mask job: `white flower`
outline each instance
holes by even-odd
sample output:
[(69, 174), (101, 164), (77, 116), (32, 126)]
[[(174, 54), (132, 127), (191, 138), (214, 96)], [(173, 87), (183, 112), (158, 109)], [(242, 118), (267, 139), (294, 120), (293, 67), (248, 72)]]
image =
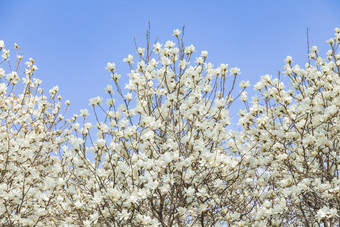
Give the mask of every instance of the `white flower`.
[(236, 75), (240, 74), (240, 69), (236, 67), (230, 69), (230, 74), (232, 75)]
[(127, 93), (125, 96), (126, 99), (130, 101), (132, 98), (132, 94), (131, 93)]
[(109, 106), (113, 106), (115, 103), (115, 99), (107, 99), (106, 104)]
[(104, 69), (107, 69), (109, 71), (115, 71), (115, 63), (107, 63), (107, 67)]
[(292, 57), (291, 56), (287, 56), (285, 60), (286, 63), (289, 64), (287, 63), (292, 63)]
[(90, 215), (90, 217), (92, 221), (92, 222), (97, 223), (99, 216), (98, 212), (94, 212), (94, 213)]
[(240, 100), (244, 102), (247, 101), (247, 92), (243, 92), (241, 95), (240, 99), (242, 99)]
[(180, 61), (180, 66), (183, 70), (184, 69), (188, 66), (189, 62), (188, 62), (184, 59)]
[(113, 93), (113, 90), (112, 85), (107, 85), (106, 88), (104, 88), (106, 91), (106, 93)]
[(53, 88), (49, 90), (49, 93), (54, 94), (58, 93), (59, 89), (59, 87), (58, 86), (54, 86)]
[(169, 60), (167, 57), (161, 57), (161, 64), (165, 66), (167, 66), (171, 64), (170, 58)]
[(138, 49), (138, 53), (143, 57), (144, 56), (145, 48), (140, 48), (140, 46)]
[(118, 81), (121, 76), (120, 74), (114, 74), (112, 79), (115, 81)]
[(179, 37), (178, 36), (180, 35), (181, 31), (179, 29), (175, 29), (174, 31), (173, 29), (173, 36)]
[(326, 217), (334, 217), (337, 213), (336, 209), (332, 208), (333, 209), (329, 209), (327, 206), (323, 206), (323, 209), (322, 207), (319, 211), (318, 209), (317, 216), (317, 218), (320, 220)]
[(175, 46), (175, 43), (171, 41), (167, 41), (164, 46), (170, 48), (170, 49)]
[(203, 51), (202, 50), (201, 55), (203, 58), (207, 58), (208, 56), (208, 51)]
[(2, 68), (0, 68), (0, 77), (3, 77), (5, 74), (5, 70)]
[(198, 59), (197, 57), (195, 62), (198, 64), (203, 64), (203, 60), (200, 56)]
[(151, 179), (150, 178), (148, 182), (145, 186), (149, 189), (152, 190), (156, 188), (157, 188), (158, 184), (158, 181), (154, 181)]
[(91, 123), (87, 123), (83, 126), (88, 130), (92, 127), (92, 124)]
[(89, 220), (87, 220), (83, 222), (85, 227), (90, 227), (92, 222)]
[(120, 127), (122, 128), (126, 128), (127, 127), (129, 123), (127, 119), (125, 118), (123, 118), (119, 123)]
[(250, 82), (248, 81), (241, 81), (239, 85), (241, 87), (246, 88), (250, 86)]
[(0, 40), (0, 50), (5, 47), (4, 45), (4, 41), (2, 40)]
[(118, 215), (120, 218), (120, 220), (124, 220), (129, 218), (130, 214), (128, 211), (128, 210), (125, 209), (120, 213)]
[(184, 213), (185, 215), (186, 209), (187, 208), (182, 207), (178, 207), (177, 210), (179, 215), (182, 216)]
[(329, 45), (333, 45), (334, 43), (334, 39), (330, 38), (332, 39), (327, 40), (327, 42)]
[(127, 63), (132, 64), (135, 63), (131, 60), (133, 60), (133, 56), (129, 54), (128, 57), (123, 59), (123, 62), (129, 62)]
[(159, 51), (161, 49), (162, 45), (159, 43), (157, 43), (153, 45), (154, 51)]
[(89, 106), (90, 105), (94, 105), (92, 106), (100, 105), (103, 99), (104, 98), (99, 97), (101, 96), (96, 96), (98, 97), (95, 97), (89, 100), (90, 102)]
[(318, 50), (317, 46), (312, 46), (311, 51), (317, 53), (318, 51)]
[(195, 189), (191, 187), (187, 189), (185, 189), (186, 196), (187, 195), (189, 197), (193, 196), (195, 192)]
[(13, 80), (13, 81), (18, 79), (18, 77), (17, 72), (13, 72), (8, 74), (7, 73), (6, 79), (9, 80)]
[(81, 116), (85, 117), (89, 115), (88, 110), (86, 109), (81, 109), (80, 112), (80, 116)]
[(10, 54), (10, 50), (5, 50), (7, 49), (3, 48), (3, 54), (1, 55), (4, 60), (7, 60), (10, 55), (9, 52)]
[(146, 133), (142, 135), (142, 139), (144, 140), (148, 140), (151, 141), (154, 137), (154, 132), (150, 130), (151, 131), (149, 131)]
[(100, 148), (101, 148), (105, 147), (106, 143), (107, 142), (103, 139), (98, 139), (97, 142), (96, 140), (94, 144)]
[(192, 45), (188, 46), (187, 46), (184, 51), (185, 54), (190, 55), (194, 52), (195, 52), (195, 47)]
[(75, 203), (75, 207), (78, 209), (82, 208), (83, 204), (84, 203), (80, 202), (80, 200), (77, 200)]
[(5, 93), (7, 89), (7, 85), (3, 83), (0, 83), (0, 94)]

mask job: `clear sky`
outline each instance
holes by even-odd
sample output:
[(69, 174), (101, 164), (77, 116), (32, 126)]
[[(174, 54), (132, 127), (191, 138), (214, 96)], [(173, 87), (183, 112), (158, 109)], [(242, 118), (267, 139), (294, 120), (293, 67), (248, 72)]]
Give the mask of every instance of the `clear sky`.
[(18, 42), (25, 59), (33, 56), (39, 68), (35, 76), (43, 80), (42, 86), (46, 91), (55, 85), (59, 85), (61, 96), (71, 101), (71, 113), (79, 113), (80, 109), (89, 108), (89, 98), (105, 95), (103, 89), (110, 82), (110, 75), (105, 69), (107, 62), (116, 62), (117, 70), (125, 79), (129, 67), (121, 60), (130, 54), (136, 55), (133, 38), (136, 37), (138, 43), (144, 44), (147, 22), (151, 20), (151, 30), (153, 37), (158, 36), (161, 43), (172, 38), (172, 31), (185, 25), (185, 43), (195, 45), (197, 51), (208, 50), (210, 62), (217, 66), (221, 63), (227, 63), (232, 67), (241, 67), (241, 80), (250, 80), (252, 85), (259, 80), (260, 76), (266, 74), (274, 75), (283, 67), (285, 56), (290, 55), (296, 63), (303, 65), (307, 62), (306, 28), (309, 27), (310, 46), (317, 45), (323, 51), (327, 50), (326, 40), (333, 36), (335, 27), (340, 27), (340, 0), (266, 0), (220, 1), (214, 0), (196, 1), (174, 0), (170, 1), (126, 0), (122, 1), (106, 0), (10, 0), (0, 0), (0, 40), (4, 40), (7, 48)]

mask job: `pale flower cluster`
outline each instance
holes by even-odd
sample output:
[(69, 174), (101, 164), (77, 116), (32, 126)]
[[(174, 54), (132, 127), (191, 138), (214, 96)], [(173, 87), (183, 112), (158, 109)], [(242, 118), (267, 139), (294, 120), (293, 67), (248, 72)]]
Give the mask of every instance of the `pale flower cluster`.
[[(132, 54), (123, 60), (131, 66), (128, 83), (124, 87), (129, 91), (124, 93), (120, 86), (113, 63), (108, 63), (108, 69), (111, 73), (115, 88), (109, 84), (105, 89), (108, 94), (106, 106), (101, 104), (103, 98), (97, 97), (90, 99), (90, 104), (94, 107), (96, 116), (104, 114), (106, 119), (100, 120), (93, 126), (97, 131), (95, 140), (92, 136), (91, 147), (87, 147), (88, 130), (78, 130), (79, 136), (71, 138), (70, 156), (73, 164), (70, 170), (74, 186), (70, 189), (66, 189), (67, 197), (73, 201), (69, 216), (76, 225), (94, 225), (99, 224), (122, 226), (199, 225), (202, 221), (207, 225), (215, 225), (224, 224), (227, 212), (226, 207), (239, 212), (247, 212), (246, 201), (239, 203), (238, 198), (243, 196), (243, 191), (250, 190), (248, 186), (238, 187), (239, 177), (247, 173), (241, 163), (242, 156), (232, 156), (226, 151), (230, 137), (226, 128), (230, 123), (228, 107), (232, 104), (234, 98), (240, 95), (244, 89), (239, 92), (235, 91), (236, 75), (240, 73), (239, 68), (232, 68), (230, 73), (227, 64), (213, 69), (213, 64), (206, 62), (208, 51), (202, 51), (202, 55), (193, 60), (195, 49), (193, 45), (184, 47), (179, 36), (180, 32), (175, 30), (174, 34), (177, 38), (177, 47), (174, 41), (168, 41), (164, 44), (156, 43), (151, 47), (136, 49), (141, 58), (134, 67)], [(94, 163), (90, 165), (91, 161), (85, 156), (90, 150), (94, 155)], [(114, 100), (119, 98), (122, 104), (116, 105)], [(242, 88), (249, 86), (249, 82), (243, 82)], [(152, 53), (145, 53), (145, 49), (152, 49)], [(119, 95), (114, 97), (115, 92)]]
[[(313, 46), (309, 55), (310, 61), (303, 67), (293, 64), (293, 58), (289, 56), (285, 59), (284, 72), (276, 77), (265, 75), (253, 86), (258, 94), (248, 99), (246, 90), (250, 85), (249, 81), (241, 81), (237, 84), (241, 69), (224, 64), (215, 67), (208, 60), (208, 51), (203, 51), (199, 55), (193, 45), (184, 46), (183, 31), (176, 29), (173, 33), (175, 41), (151, 44), (148, 30), (146, 48), (136, 47), (138, 59), (130, 55), (122, 61), (129, 63), (128, 81), (122, 89), (115, 63), (108, 63), (106, 68), (111, 74), (112, 83), (105, 88), (106, 98), (98, 96), (90, 99), (91, 113), (85, 108), (70, 119), (64, 119), (64, 111), (71, 102), (65, 101), (66, 108), (62, 107), (58, 86), (50, 89), (47, 96), (40, 87), (41, 81), (32, 77), (37, 68), (33, 59), (28, 59), (26, 72), (20, 73), (19, 66), (22, 56), (18, 54), (19, 47), (15, 45), (17, 52), (17, 64), (14, 69), (9, 63), (8, 71), (0, 66), (0, 178), (0, 224), (6, 226), (339, 226), (340, 212), (339, 146), (340, 134), (340, 29), (336, 29), (335, 37), (327, 41), (330, 47), (325, 60), (319, 56), (317, 47)], [(229, 109), (244, 102), (245, 108), (239, 112), (239, 124), (242, 130), (232, 130)], [(2, 58), (1, 64), (8, 63), (9, 53), (1, 40)], [(90, 114), (97, 118), (95, 123), (88, 120)]]
[[(273, 225), (296, 226), (339, 226), (340, 212), (340, 181), (339, 176), (340, 154), (339, 145), (340, 137), (340, 54), (338, 50), (340, 42), (340, 29), (336, 29), (335, 38), (328, 41), (330, 48), (325, 59), (319, 57), (317, 46), (312, 46), (310, 54), (310, 63), (306, 64), (304, 68), (293, 64), (293, 59), (289, 55), (285, 60), (284, 73), (286, 78), (264, 75), (254, 87), (260, 93), (259, 98), (253, 98), (252, 103), (246, 111), (241, 112), (241, 117), (239, 121), (243, 128), (241, 143), (248, 145), (252, 154), (251, 168), (255, 170), (254, 181), (261, 186), (260, 190), (252, 191), (258, 198), (254, 212), (254, 218), (251, 223), (261, 226)], [(286, 79), (290, 80), (288, 85), (282, 81)]]
[[(17, 54), (17, 64), (13, 66), (8, 61), (8, 52), (5, 48), (3, 41), (0, 41), (0, 47), (3, 53), (0, 69), (0, 183), (0, 226), (49, 226), (57, 221), (54, 218), (56, 199), (59, 195), (59, 182), (62, 176), (56, 166), (61, 164), (60, 154), (60, 146), (68, 141), (66, 130), (69, 124), (63, 119), (64, 111), (62, 111), (61, 96), (57, 97), (58, 87), (52, 89), (46, 95), (40, 87), (41, 80), (31, 77), (37, 68), (33, 59), (26, 62), (27, 67), (24, 73), (19, 73), (19, 67), (22, 55)], [(3, 69), (8, 64), (9, 71)], [(16, 50), (20, 48), (15, 44)]]

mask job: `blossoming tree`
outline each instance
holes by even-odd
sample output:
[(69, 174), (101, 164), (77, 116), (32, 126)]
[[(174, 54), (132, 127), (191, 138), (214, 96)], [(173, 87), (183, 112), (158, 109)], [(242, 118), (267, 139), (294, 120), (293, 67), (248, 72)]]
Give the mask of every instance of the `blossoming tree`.
[[(222, 64), (216, 68), (207, 61), (208, 52), (204, 51), (195, 59), (195, 47), (184, 45), (183, 36), (184, 31), (174, 30), (175, 43), (169, 40), (163, 44), (150, 42), (150, 29), (147, 33), (147, 44), (145, 48), (136, 48), (139, 56), (136, 65), (131, 54), (124, 60), (130, 67), (128, 82), (123, 90), (114, 62), (106, 64), (113, 82), (106, 87), (106, 105), (100, 96), (90, 99), (90, 105), (97, 122), (91, 123), (88, 118), (89, 111), (85, 109), (71, 119), (64, 120), (57, 86), (46, 97), (40, 87), (41, 81), (31, 77), (36, 68), (33, 58), (28, 61), (26, 72), (19, 76), (19, 67), (22, 56), (18, 54), (15, 69), (8, 62), (9, 52), (0, 40), (3, 65), (8, 63), (9, 73), (0, 68), (0, 223), (6, 226), (200, 226), (340, 226), (340, 181), (339, 177), (340, 93), (340, 29), (336, 29), (335, 38), (328, 40), (330, 48), (325, 59), (319, 57), (317, 47), (312, 47), (308, 62), (304, 68), (292, 64), (292, 58), (287, 56), (283, 77), (280, 72), (276, 78), (265, 74), (254, 87), (258, 94), (249, 104), (245, 89), (249, 86), (249, 81), (236, 82), (241, 70)], [(240, 112), (239, 123), (243, 129), (230, 128), (229, 108), (243, 102), (246, 108)], [(289, 79), (289, 85), (283, 83)]]
[[(228, 65), (223, 64), (216, 68), (206, 61), (209, 52), (203, 50), (201, 54), (193, 63), (194, 46), (185, 46), (179, 30), (175, 30), (174, 34), (178, 47), (170, 40), (163, 45), (156, 42), (151, 50), (149, 31), (147, 35), (147, 48), (137, 48), (139, 60), (135, 66), (131, 54), (124, 61), (130, 65), (129, 82), (125, 85), (126, 93), (122, 89), (119, 82), (120, 75), (116, 72), (115, 63), (108, 63), (107, 68), (111, 73), (114, 86), (109, 85), (105, 88), (108, 95), (105, 107), (102, 103), (103, 98), (97, 97), (89, 100), (98, 121), (95, 126), (97, 132), (95, 140), (89, 133), (90, 124), (86, 122), (80, 130), (77, 122), (75, 129), (80, 136), (71, 139), (74, 164), (70, 172), (75, 186), (70, 190), (66, 189), (68, 197), (74, 201), (73, 210), (69, 213), (75, 223), (82, 225), (92, 225), (98, 223), (115, 226), (167, 226), (206, 225), (210, 226), (225, 223), (227, 214), (248, 215), (247, 201), (238, 200), (249, 187), (238, 184), (246, 174), (242, 161), (242, 155), (235, 150), (232, 156), (228, 149), (231, 138), (226, 129), (230, 123), (228, 109), (235, 98), (240, 95), (249, 82), (242, 82), (242, 91), (235, 92), (236, 78), (239, 73), (239, 68), (228, 69)], [(95, 156), (94, 166), (86, 156), (88, 151), (92, 151)], [(115, 91), (120, 96), (122, 105), (116, 105), (114, 95)], [(85, 145), (87, 139), (91, 139), (92, 146), (88, 149)], [(83, 110), (81, 114), (85, 119), (88, 112)], [(99, 120), (100, 111), (104, 113), (104, 118)]]
[[(33, 59), (29, 59), (26, 63), (27, 67), (21, 74), (20, 65), (23, 56), (19, 52), (19, 46), (15, 45), (17, 51), (16, 60), (16, 64), (12, 65), (9, 60), (9, 50), (6, 50), (3, 41), (0, 41), (0, 49), (2, 52), (2, 59), (0, 63), (0, 168), (0, 226), (32, 226), (36, 225), (47, 226), (54, 222), (51, 213), (55, 199), (59, 195), (57, 191), (59, 177), (57, 172), (54, 168), (61, 160), (57, 153), (61, 145), (67, 141), (67, 136), (64, 135), (64, 129), (69, 125), (64, 119), (60, 101), (61, 97), (57, 95), (58, 91), (58, 87), (54, 87), (49, 91), (49, 95), (44, 95), (43, 89), (40, 88), (41, 80), (33, 78), (33, 74), (37, 68)], [(6, 68), (10, 71), (6, 74)]]
[(249, 223), (264, 226), (270, 225), (289, 226), (340, 226), (340, 182), (339, 173), (340, 155), (339, 151), (340, 133), (340, 54), (338, 49), (340, 42), (340, 29), (336, 29), (335, 37), (327, 41), (330, 47), (325, 59), (319, 57), (317, 47), (313, 46), (309, 55), (309, 61), (304, 68), (293, 64), (292, 58), (288, 56), (285, 61), (284, 74), (289, 80), (289, 85), (283, 83), (280, 74), (274, 78), (268, 75), (262, 76), (260, 81), (253, 87), (260, 92), (259, 98), (254, 97), (249, 109), (241, 112), (240, 123), (243, 127), (243, 142), (252, 148), (252, 154), (253, 158), (250, 164), (254, 172), (255, 185), (261, 186), (260, 190), (254, 190), (252, 194), (259, 197), (254, 216)]

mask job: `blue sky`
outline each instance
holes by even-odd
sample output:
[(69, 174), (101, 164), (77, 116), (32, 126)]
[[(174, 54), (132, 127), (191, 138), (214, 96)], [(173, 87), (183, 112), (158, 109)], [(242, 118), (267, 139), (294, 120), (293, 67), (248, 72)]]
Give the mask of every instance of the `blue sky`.
[(282, 70), (284, 59), (287, 55), (293, 56), (294, 62), (303, 65), (307, 62), (306, 28), (309, 27), (310, 46), (317, 45), (323, 52), (327, 50), (326, 40), (333, 36), (335, 27), (340, 27), (340, 0), (325, 0), (321, 1), (311, 0), (226, 1), (183, 1), (147, 1), (133, 0), (116, 1), (100, 0), (96, 1), (82, 0), (49, 0), (14, 0), (10, 1), (0, 0), (0, 40), (4, 40), (7, 48), (18, 42), (25, 59), (33, 56), (39, 68), (35, 76), (43, 80), (43, 87), (46, 91), (55, 85), (59, 85), (61, 96), (72, 101), (70, 113), (79, 113), (80, 109), (89, 108), (89, 98), (104, 94), (103, 88), (110, 82), (110, 75), (105, 69), (106, 63), (114, 61), (122, 78), (127, 78), (128, 66), (121, 60), (131, 54), (136, 55), (133, 38), (136, 37), (138, 43), (144, 45), (147, 22), (151, 20), (151, 30), (153, 37), (159, 36), (160, 43), (172, 38), (172, 31), (185, 25), (185, 43), (195, 45), (197, 51), (208, 50), (210, 62), (217, 66), (221, 63), (227, 63), (231, 66), (241, 68), (241, 80), (250, 80), (252, 85), (258, 81), (261, 75), (268, 74), (276, 75), (278, 70)]

